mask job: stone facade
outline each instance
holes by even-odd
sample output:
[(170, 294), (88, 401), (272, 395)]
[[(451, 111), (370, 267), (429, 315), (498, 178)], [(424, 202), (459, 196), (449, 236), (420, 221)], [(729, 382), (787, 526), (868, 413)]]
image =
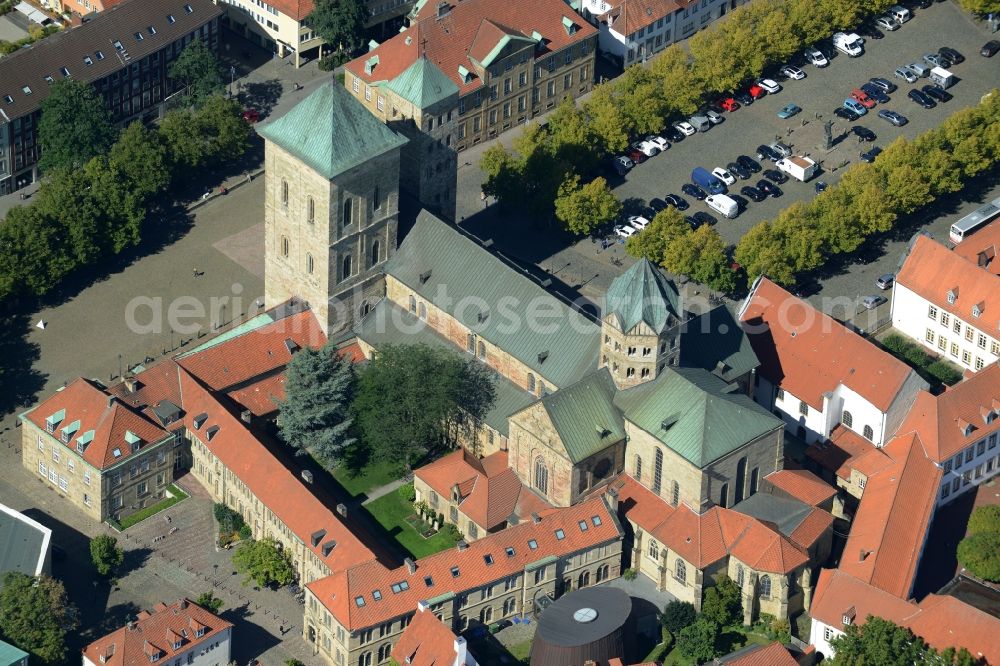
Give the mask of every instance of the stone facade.
[[(559, 444), (559, 437), (542, 403), (536, 403), (509, 418), (508, 463), (525, 485), (532, 488), (554, 506), (570, 506), (573, 502), (573, 464)], [(537, 472), (542, 466), (545, 470), (544, 481)]]
[(612, 313), (604, 317), (602, 321), (603, 342), (601, 352), (600, 367), (609, 367), (614, 381), (619, 388), (625, 388), (652, 380), (668, 365), (672, 366), (678, 364), (680, 353), (680, 322), (658, 334), (647, 323), (639, 322), (631, 331), (622, 331), (618, 317)]
[(443, 514), (445, 522), (455, 525), (462, 534), (466, 541), (474, 541), (486, 535), (488, 531), (484, 525), (477, 523), (468, 517), (461, 509), (460, 503), (455, 496), (444, 496), (436, 492), (420, 477), (414, 475), (414, 486), (416, 498), (415, 502), (423, 502), (437, 514)]

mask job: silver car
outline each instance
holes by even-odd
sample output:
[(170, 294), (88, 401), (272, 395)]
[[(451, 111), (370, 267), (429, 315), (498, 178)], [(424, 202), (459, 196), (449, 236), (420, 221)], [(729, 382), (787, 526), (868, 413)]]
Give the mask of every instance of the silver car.
[(888, 301), (884, 296), (876, 295), (865, 296), (862, 302), (863, 307), (868, 310), (876, 309), (878, 306)]
[(900, 27), (900, 23), (893, 17), (889, 16), (883, 16), (876, 19), (875, 23), (878, 28), (888, 31), (895, 31)]
[(707, 110), (704, 114), (710, 121), (713, 125), (722, 123), (725, 119), (722, 115), (712, 110)]
[(908, 83), (915, 83), (918, 79), (915, 73), (911, 71), (908, 67), (904, 66), (898, 68), (894, 71), (894, 75), (899, 78), (904, 80)]

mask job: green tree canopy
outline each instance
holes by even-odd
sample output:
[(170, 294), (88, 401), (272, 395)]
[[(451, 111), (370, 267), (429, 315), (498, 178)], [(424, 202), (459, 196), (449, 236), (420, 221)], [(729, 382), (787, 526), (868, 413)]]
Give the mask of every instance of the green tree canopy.
[(200, 108), (208, 99), (221, 93), (224, 85), (220, 65), (216, 55), (209, 47), (204, 40), (196, 38), (190, 42), (171, 65), (168, 72), (170, 78), (181, 83), (185, 88), (184, 95), (186, 104), (195, 109)]
[(832, 662), (834, 666), (865, 666), (877, 664), (881, 666), (908, 666), (927, 663), (927, 656), (933, 653), (920, 638), (914, 635), (909, 629), (901, 627), (890, 621), (874, 616), (868, 616), (864, 624), (853, 624), (846, 626), (844, 634), (833, 639), (830, 643), (836, 654)]
[(333, 463), (341, 457), (343, 448), (355, 442), (352, 432), (353, 418), (350, 411), (355, 379), (350, 356), (338, 357), (336, 347), (328, 345), (318, 350), (304, 348), (296, 353), (288, 365), (285, 384), (286, 399), (280, 403), (279, 428), (282, 439), (302, 456), (311, 450), (322, 462)]
[(693, 624), (697, 619), (694, 607), (692, 603), (675, 600), (666, 605), (661, 616), (661, 623), (672, 635), (676, 636), (685, 628)]
[(453, 444), (461, 437), (470, 435), (492, 406), (495, 396), (494, 373), (486, 364), (462, 356), (451, 350), (419, 344), (415, 345), (388, 345), (380, 349), (366, 369), (360, 373), (354, 407), (365, 443), (376, 459), (402, 462), (407, 469), (427, 451)]
[(979, 532), (966, 537), (958, 544), (957, 559), (961, 565), (977, 576), (991, 582), (1000, 582), (1000, 532)]
[(587, 234), (602, 224), (615, 220), (621, 213), (622, 205), (603, 177), (598, 177), (580, 187), (580, 177), (573, 173), (560, 185), (555, 203), (555, 213), (557, 218), (562, 221), (569, 231), (579, 234)]
[(1000, 532), (1000, 505), (984, 505), (974, 509), (971, 514), (968, 522), (967, 529), (967, 534), (974, 534), (986, 532)]
[(626, 251), (629, 255), (638, 258), (644, 257), (657, 264), (662, 264), (666, 255), (668, 247), (680, 242), (684, 242), (691, 233), (691, 227), (680, 212), (671, 207), (657, 213), (645, 229), (629, 237), (625, 242)]
[(221, 598), (216, 597), (212, 591), (208, 591), (203, 593), (196, 599), (195, 603), (200, 606), (217, 614), (221, 608), (224, 602)]
[(66, 636), (78, 626), (76, 608), (70, 603), (62, 583), (47, 576), (34, 577), (11, 571), (4, 574), (0, 591), (0, 635), (7, 641), (32, 655), (32, 663), (55, 666), (68, 663)]
[(353, 52), (360, 48), (364, 41), (364, 33), (367, 14), (366, 5), (359, 0), (316, 0), (313, 11), (307, 16), (305, 21), (328, 44), (340, 52)]
[(715, 657), (721, 653), (717, 648), (717, 642), (719, 634), (719, 626), (714, 622), (703, 615), (697, 621), (681, 630), (676, 636), (676, 645), (681, 654), (699, 664), (711, 661)]
[(112, 536), (102, 534), (90, 540), (90, 550), (92, 562), (99, 575), (104, 576), (109, 576), (124, 562), (124, 552), (122, 548), (117, 545), (117, 539)]
[(985, 16), (991, 13), (995, 14), (1000, 13), (1000, 1), (996, 0), (958, 0), (960, 6), (966, 11), (976, 16)]
[(187, 109), (168, 112), (160, 124), (160, 133), (170, 158), (176, 167), (194, 169), (235, 160), (244, 154), (249, 145), (249, 127), (242, 119), (238, 102), (217, 95), (209, 97), (197, 111)]
[(253, 540), (243, 542), (237, 549), (232, 558), (233, 563), (237, 570), (246, 576), (244, 584), (248, 584), (252, 581), (262, 587), (274, 584), (281, 586), (291, 584), (295, 579), (295, 571), (293, 567), (290, 554), (287, 550), (280, 548), (275, 540), (270, 538), (257, 541)]
[(735, 289), (736, 279), (727, 256), (727, 245), (716, 230), (705, 224), (682, 238), (680, 242), (672, 242), (664, 249), (663, 266), (670, 272), (687, 275), (695, 280), (716, 290), (728, 293)]
[(735, 583), (728, 576), (722, 576), (715, 586), (709, 587), (704, 591), (701, 615), (721, 627), (727, 627), (742, 623), (743, 613), (740, 590)]
[(116, 132), (111, 122), (110, 114), (103, 100), (90, 84), (74, 78), (62, 78), (52, 84), (49, 96), (41, 104), (41, 116), (38, 129), (38, 140), (42, 150), (38, 165), (41, 171), (48, 172), (58, 169), (70, 170), (81, 167), (93, 157), (105, 153), (115, 140)]
[(159, 132), (148, 129), (139, 122), (133, 122), (124, 129), (110, 150), (108, 156), (108, 168), (118, 176), (137, 199), (144, 204), (156, 195), (161, 194), (170, 183), (171, 178), (169, 168), (167, 152)]

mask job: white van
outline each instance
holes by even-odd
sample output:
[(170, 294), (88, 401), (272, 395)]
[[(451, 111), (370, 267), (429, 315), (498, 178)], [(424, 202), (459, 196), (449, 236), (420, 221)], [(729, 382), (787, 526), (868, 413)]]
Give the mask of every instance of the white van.
[(911, 17), (911, 12), (906, 8), (899, 5), (896, 5), (889, 8), (888, 15), (896, 19), (901, 24), (907, 22)]
[(736, 217), (740, 211), (736, 201), (724, 194), (709, 195), (705, 200), (708, 206), (725, 217), (731, 219)]

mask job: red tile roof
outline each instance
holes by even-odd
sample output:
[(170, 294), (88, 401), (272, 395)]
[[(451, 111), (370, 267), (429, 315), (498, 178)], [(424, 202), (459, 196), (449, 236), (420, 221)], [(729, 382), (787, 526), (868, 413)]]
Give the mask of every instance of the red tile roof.
[(814, 508), (792, 532), (788, 537), (791, 541), (805, 549), (809, 549), (827, 530), (831, 529), (833, 522), (833, 515), (829, 512)]
[(808, 470), (794, 469), (783, 469), (767, 475), (764, 480), (768, 482), (775, 488), (783, 492), (787, 495), (811, 506), (818, 506), (833, 497), (836, 493), (836, 489)]
[[(123, 627), (100, 638), (83, 649), (83, 655), (96, 665), (102, 663), (101, 656), (105, 657), (103, 663), (107, 666), (130, 666), (151, 661), (150, 655), (159, 654), (158, 662), (169, 662), (174, 655), (181, 654), (202, 643), (217, 640), (221, 634), (233, 625), (187, 599), (182, 599), (169, 605), (160, 603), (150, 612), (140, 612), (132, 627)], [(200, 638), (196, 634), (196, 628), (203, 628), (205, 632)], [(173, 643), (180, 638), (180, 645), (176, 650)]]
[(512, 514), (523, 520), (532, 514), (551, 508), (548, 503), (522, 484), (514, 471), (507, 466), (508, 455), (506, 451), (499, 451), (479, 461), (462, 448), (414, 471), (415, 476), (425, 482), (437, 493), (445, 498), (451, 498), (453, 489), (457, 484), (460, 498), (459, 509), (471, 520), (489, 530), (504, 524)]
[(178, 367), (172, 359), (166, 359), (140, 372), (134, 376), (134, 390), (130, 389), (128, 385), (124, 380), (107, 388), (107, 393), (117, 396), (124, 403), (137, 410), (142, 411), (149, 419), (157, 419), (152, 409), (166, 399), (176, 405), (181, 405), (180, 387), (178, 373)]
[[(528, 521), (486, 536), (461, 549), (455, 548), (432, 555), (417, 561), (414, 574), (405, 566), (390, 570), (379, 562), (373, 561), (337, 571), (333, 575), (310, 583), (307, 587), (328, 610), (351, 631), (373, 626), (411, 612), (418, 602), (449, 593), (459, 593), (499, 581), (522, 571), (530, 564), (549, 557), (561, 557), (621, 539), (622, 533), (616, 517), (608, 508), (603, 496), (598, 496), (571, 507), (551, 510), (537, 522)], [(395, 592), (393, 586), (404, 582), (408, 587)], [(380, 591), (381, 600), (373, 599), (372, 590)], [(357, 597), (363, 597), (363, 605), (358, 606)], [(580, 529), (580, 522), (585, 522), (587, 530)], [(536, 545), (534, 549), (528, 544), (532, 539)], [(561, 540), (556, 534), (560, 529), (563, 535)], [(452, 568), (457, 568), (458, 576), (453, 575)], [(432, 580), (432, 585), (425, 584), (428, 577)]]
[(641, 29), (654, 23), (658, 20), (697, 2), (697, 0), (621, 0), (611, 2), (612, 9), (599, 16), (600, 21), (609, 23), (614, 31), (625, 36), (629, 36)]
[(780, 642), (774, 642), (766, 645), (754, 646), (740, 651), (735, 656), (719, 658), (716, 663), (726, 666), (799, 666), (798, 662)]
[(856, 468), (867, 476), (888, 464), (888, 458), (881, 463), (878, 462), (885, 456), (871, 442), (849, 429), (841, 425), (837, 425), (830, 434), (829, 440), (809, 446), (806, 451), (806, 456), (842, 479), (849, 480), (851, 468)]
[(52, 436), (59, 441), (63, 427), (76, 426), (67, 443), (60, 443), (65, 447), (75, 451), (81, 436), (86, 437), (92, 431), (92, 438), (82, 454), (83, 459), (96, 468), (103, 469), (119, 463), (131, 456), (133, 451), (125, 436), (129, 432), (138, 437), (139, 448), (162, 440), (170, 434), (140, 412), (122, 403), (117, 397), (111, 396), (91, 381), (81, 378), (74, 381), (42, 402), (26, 414), (26, 418), (38, 428), (45, 430), (47, 418), (64, 410), (64, 416), (56, 425)]
[(822, 623), (842, 631), (844, 614), (853, 608), (855, 615), (853, 624), (864, 624), (868, 616), (873, 615), (900, 623), (916, 610), (916, 605), (886, 591), (875, 587), (859, 579), (840, 569), (822, 569), (818, 577), (809, 613), (812, 618)]
[(1000, 251), (1000, 221), (995, 221), (964, 240), (953, 248), (953, 252), (957, 255), (995, 275), (1000, 276), (1000, 260), (997, 259), (997, 255)]
[[(801, 547), (760, 521), (745, 516), (745, 527), (740, 536), (730, 549), (730, 553), (754, 570), (788, 574), (809, 561), (808, 553)], [(731, 521), (736, 516), (730, 516)]]
[(851, 528), (840, 563), (840, 570), (900, 598), (907, 598), (911, 591), (920, 555), (933, 513), (942, 471), (926, 456), (919, 437), (912, 434), (895, 436), (883, 449), (893, 463), (868, 477), (859, 507)]
[[(896, 278), (896, 283), (914, 292), (939, 308), (956, 316), (995, 336), (1000, 326), (1000, 276), (978, 267), (976, 263), (954, 252), (927, 236), (919, 235)], [(957, 289), (957, 297), (954, 303), (948, 303), (948, 292)], [(972, 315), (972, 307), (979, 304), (983, 313), (977, 318)]]
[(881, 411), (886, 413), (904, 384), (914, 371), (908, 366), (804, 301), (794, 296), (766, 278), (761, 278), (741, 310), (741, 322), (761, 363), (760, 372), (766, 379), (817, 409), (822, 409), (823, 395), (842, 384), (857, 393)]
[(436, 615), (420, 604), (413, 619), (400, 636), (390, 655), (396, 662), (410, 666), (453, 666), (458, 656), (455, 646), (456, 636)]
[[(437, 18), (438, 3), (429, 1), (424, 4), (410, 28), (388, 40), (364, 55), (346, 64), (346, 68), (356, 76), (369, 83), (392, 80), (401, 74), (423, 54), (457, 85), (462, 96), (481, 88), (483, 83), (478, 73), (475, 59), (484, 57), (507, 35), (531, 36), (535, 30), (543, 36), (546, 45), (534, 54), (537, 59), (596, 35), (598, 31), (561, 0), (510, 0), (500, 3), (489, 0), (457, 0), (445, 17)], [(370, 75), (365, 72), (366, 61), (377, 56), (379, 61)], [(570, 36), (563, 24), (564, 17), (573, 21), (576, 27), (574, 34)], [(467, 84), (457, 69), (462, 65), (471, 73), (471, 81)]]
[(277, 412), (279, 403), (285, 400), (285, 374), (281, 373), (265, 377), (255, 382), (230, 391), (227, 394), (233, 401), (256, 416), (264, 416)]
[[(932, 460), (941, 463), (991, 433), (1000, 431), (1000, 364), (993, 364), (937, 396), (921, 391), (900, 427), (899, 432), (913, 431), (918, 433)], [(967, 435), (964, 428), (967, 424), (972, 427)]]
[(268, 4), (276, 9), (283, 14), (301, 22), (314, 10), (314, 0), (268, 0)]

